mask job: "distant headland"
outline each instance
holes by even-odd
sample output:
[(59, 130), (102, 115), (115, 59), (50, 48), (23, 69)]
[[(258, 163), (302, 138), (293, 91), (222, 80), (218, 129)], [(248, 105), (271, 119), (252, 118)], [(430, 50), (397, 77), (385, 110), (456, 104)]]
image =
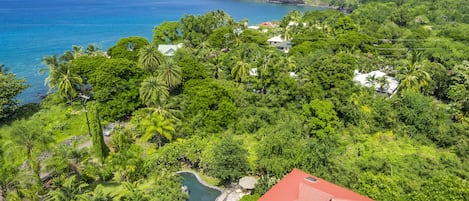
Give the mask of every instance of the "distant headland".
[(338, 9), (338, 7), (330, 5), (328, 0), (262, 0), (265, 2), (275, 4), (291, 5), (302, 6), (307, 6), (322, 7), (327, 8)]
[(283, 4), (300, 5), (305, 5), (305, 2), (302, 0), (266, 0), (270, 3)]

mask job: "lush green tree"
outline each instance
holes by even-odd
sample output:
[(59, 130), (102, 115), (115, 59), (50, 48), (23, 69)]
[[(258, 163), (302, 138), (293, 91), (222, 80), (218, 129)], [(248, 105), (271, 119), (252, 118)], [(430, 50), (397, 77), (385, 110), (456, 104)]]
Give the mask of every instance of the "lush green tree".
[(411, 192), (413, 193), (409, 194), (407, 199), (412, 200), (429, 200), (427, 199), (436, 200), (462, 200), (466, 199), (469, 195), (469, 184), (464, 180), (458, 177), (445, 175), (446, 176), (436, 176), (424, 182), (421, 188), (421, 191)]
[(213, 30), (213, 32), (209, 37), (209, 42), (212, 47), (220, 49), (226, 48), (226, 49), (233, 46), (234, 35), (237, 34), (236, 32), (229, 27), (223, 27)]
[(139, 49), (149, 44), (149, 43), (146, 38), (140, 37), (128, 37), (126, 38), (121, 38), (117, 43), (117, 44), (107, 50), (107, 54), (112, 58), (124, 58), (133, 61), (137, 61), (139, 57), (138, 58)]
[(180, 26), (182, 34), (182, 38), (186, 40), (190, 41), (190, 45), (196, 47), (200, 45), (203, 41), (207, 40), (209, 35), (215, 30), (222, 27), (227, 27), (225, 26), (231, 27), (235, 25), (234, 19), (222, 10), (215, 10), (217, 11), (212, 11), (200, 16), (188, 15), (184, 16), (180, 21)]
[(92, 130), (92, 137), (93, 153), (98, 160), (103, 164), (106, 158), (109, 154), (109, 149), (105, 143), (104, 140), (103, 129), (101, 123), (100, 115), (96, 104), (90, 104), (88, 107), (90, 115), (90, 122)]
[(181, 77), (183, 83), (192, 79), (204, 79), (209, 77), (209, 73), (208, 73), (206, 68), (199, 60), (189, 49), (184, 48), (182, 49), (178, 49), (173, 57), (173, 60), (175, 64), (181, 68)]
[(241, 141), (237, 141), (228, 136), (223, 138), (219, 144), (214, 147), (214, 160), (210, 167), (211, 174), (221, 179), (225, 183), (235, 181), (240, 178), (246, 173), (248, 169), (247, 160), (247, 152), (243, 147)]
[(388, 176), (381, 174), (375, 174), (368, 172), (365, 174), (360, 176), (358, 181), (355, 187), (359, 193), (366, 195), (373, 199), (386, 200), (394, 200), (399, 198), (399, 193), (398, 186), (392, 178)]
[(72, 68), (72, 72), (75, 72), (80, 78), (81, 76), (84, 85), (89, 84), (90, 79), (101, 64), (102, 63), (106, 62), (107, 58), (103, 56), (92, 56), (94, 57), (86, 56), (82, 56), (70, 62), (71, 63), (70, 67)]
[(267, 45), (267, 40), (268, 40), (267, 36), (263, 33), (259, 31), (250, 29), (245, 29), (247, 30), (243, 30), (243, 31), (240, 35), (240, 40), (244, 43), (254, 43), (260, 45)]
[(153, 43), (156, 44), (171, 43), (177, 40), (179, 37), (178, 28), (179, 30), (179, 23), (177, 22), (169, 22), (165, 21), (160, 24), (160, 25), (155, 27), (153, 31)]
[(156, 173), (153, 177), (152, 175), (153, 184), (150, 193), (151, 196), (153, 201), (162, 200), (166, 200), (183, 201), (187, 200), (188, 195), (182, 192), (181, 189), (181, 177), (177, 176), (172, 173), (165, 171), (159, 171), (159, 173)]
[(216, 133), (225, 129), (235, 121), (235, 114), (237, 109), (234, 100), (234, 95), (237, 91), (234, 87), (232, 83), (223, 82), (211, 79), (197, 80), (193, 79), (188, 81), (185, 83), (182, 95), (184, 98), (182, 102), (178, 103), (185, 119), (187, 120), (186, 128), (187, 129), (187, 134), (191, 134), (197, 132), (204, 131), (208, 133)]
[(3, 64), (0, 64), (0, 119), (3, 119), (11, 115), (18, 107), (18, 100), (16, 100), (16, 96), (22, 92), (22, 91), (28, 87), (24, 78), (20, 79), (17, 79), (15, 74), (9, 73), (7, 68), (5, 68)]
[(302, 129), (303, 122), (301, 120), (297, 115), (292, 114), (293, 112), (288, 113), (283, 111), (277, 113), (279, 118), (270, 126), (259, 129), (258, 134), (262, 137), (259, 143), (256, 147), (256, 153), (258, 161), (258, 167), (260, 174), (272, 177), (281, 178), (289, 172), (295, 167), (299, 168), (304, 163), (305, 157), (309, 155), (307, 141), (303, 138)]
[(324, 101), (316, 99), (310, 102), (310, 103), (303, 106), (303, 111), (307, 119), (307, 123), (308, 129), (311, 134), (320, 138), (325, 138), (327, 135), (334, 134), (336, 128), (340, 126), (340, 122), (334, 109), (334, 105), (329, 101)]
[[(445, 109), (438, 105), (433, 103), (432, 98), (425, 96), (415, 92), (410, 91), (402, 94), (402, 95), (397, 101), (394, 106), (397, 110), (398, 117), (401, 122), (405, 123), (409, 127), (405, 128), (407, 131), (406, 133), (424, 142), (425, 138), (422, 139), (422, 137), (426, 137), (433, 140), (438, 141), (436, 137), (443, 125), (450, 123), (449, 114), (445, 110)], [(445, 142), (440, 142), (443, 144)]]
[(104, 59), (95, 70), (93, 74), (90, 77), (89, 83), (91, 86), (93, 93), (93, 97), (100, 105), (100, 113), (104, 119), (117, 119), (129, 114), (139, 106), (141, 105), (139, 98), (139, 89), (141, 85), (141, 77), (143, 73), (141, 69), (137, 67), (135, 62), (124, 59)]

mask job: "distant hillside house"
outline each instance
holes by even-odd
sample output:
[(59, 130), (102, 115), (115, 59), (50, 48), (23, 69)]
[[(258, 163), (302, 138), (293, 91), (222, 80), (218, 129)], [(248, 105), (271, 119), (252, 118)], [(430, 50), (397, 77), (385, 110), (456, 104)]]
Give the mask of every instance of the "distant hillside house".
[(385, 73), (381, 71), (374, 71), (367, 73), (359, 73), (358, 70), (355, 70), (355, 75), (353, 79), (354, 82), (358, 83), (363, 86), (368, 87), (372, 87), (374, 86), (376, 91), (382, 93), (388, 94), (390, 95), (396, 92), (399, 84), (399, 82), (396, 78), (389, 76)]
[(168, 56), (173, 56), (177, 49), (182, 48), (184, 44), (180, 43), (176, 45), (168, 44), (170, 45), (158, 45), (158, 49), (163, 55)]
[(260, 198), (258, 201), (373, 201), (373, 200), (347, 189), (306, 173), (296, 168), (294, 170), (283, 178)]
[(281, 36), (276, 36), (269, 39), (268, 38), (268, 43), (272, 46), (277, 48), (279, 50), (285, 52), (283, 53), (288, 53), (292, 46), (292, 45), (291, 41), (286, 41), (281, 38)]

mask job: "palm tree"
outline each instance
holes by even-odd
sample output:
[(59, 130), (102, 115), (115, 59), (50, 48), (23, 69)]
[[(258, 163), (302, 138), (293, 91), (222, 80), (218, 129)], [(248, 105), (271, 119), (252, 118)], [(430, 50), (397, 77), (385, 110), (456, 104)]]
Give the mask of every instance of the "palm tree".
[(286, 26), (283, 31), (284, 42), (285, 41), (289, 41), (291, 39), (292, 35), (291, 27), (290, 26)]
[(144, 141), (149, 141), (155, 138), (159, 146), (162, 146), (163, 142), (163, 138), (166, 140), (170, 142), (172, 141), (172, 135), (175, 131), (172, 120), (164, 118), (161, 114), (153, 113), (143, 120), (142, 123), (146, 129), (144, 135), (140, 138)]
[(73, 98), (77, 96), (77, 90), (81, 89), (83, 84), (82, 80), (80, 76), (72, 72), (70, 64), (66, 63), (59, 63), (58, 66), (49, 65), (49, 74), (45, 81), (49, 87), (49, 92), (57, 88), (58, 93), (61, 97), (69, 99), (71, 105)]
[(93, 191), (86, 194), (82, 194), (77, 196), (78, 200), (87, 201), (111, 201), (114, 199), (115, 195), (113, 195), (109, 192), (105, 193), (103, 190), (103, 186), (99, 184)]
[(236, 82), (241, 82), (243, 81), (245, 77), (249, 75), (250, 68), (250, 64), (246, 62), (242, 61), (244, 60), (240, 60), (236, 62), (235, 66), (232, 70), (232, 75)]
[(158, 79), (161, 79), (166, 85), (169, 89), (172, 89), (179, 85), (182, 81), (181, 72), (181, 68), (175, 64), (172, 60), (167, 60), (166, 64), (162, 65), (160, 69), (158, 71)]
[(53, 69), (58, 68), (58, 67), (61, 62), (57, 56), (58, 55), (55, 55), (51, 56), (45, 56), (42, 60), (42, 62), (46, 65), (47, 69), (42, 69), (41, 68), (40, 73), (42, 73), (46, 70), (49, 69)]
[(168, 87), (166, 85), (163, 81), (152, 76), (143, 81), (141, 85), (140, 92), (140, 99), (141, 97), (143, 103), (148, 106), (151, 107), (162, 105), (166, 100), (169, 95)]
[(40, 175), (40, 163), (38, 159), (34, 157), (33, 152), (37, 149), (44, 147), (52, 140), (49, 136), (43, 135), (46, 133), (41, 130), (41, 126), (37, 125), (35, 122), (22, 120), (15, 124), (12, 129), (10, 133), (11, 140), (26, 151), (26, 155), (28, 162), (28, 167), (35, 175), (39, 184), (41, 182)]
[(84, 190), (84, 189), (89, 186), (85, 183), (83, 183), (76, 178), (76, 176), (73, 176), (66, 178), (62, 185), (58, 188), (55, 190), (49, 192), (48, 194), (48, 198), (44, 200), (51, 201), (63, 201), (76, 200), (78, 197), (78, 195), (82, 194)]
[(70, 104), (72, 104), (73, 98), (77, 96), (77, 89), (81, 89), (83, 84), (82, 78), (77, 74), (72, 73), (71, 69), (67, 68), (65, 73), (61, 75), (61, 76), (57, 85), (58, 92), (60, 96), (65, 98), (69, 98), (70, 102)]
[(149, 200), (149, 199), (145, 192), (141, 190), (138, 186), (138, 182), (134, 182), (130, 183), (128, 182), (124, 182), (122, 183), (125, 189), (124, 191), (119, 194), (123, 195), (121, 196), (121, 200), (130, 201), (145, 201)]
[(96, 56), (101, 53), (102, 53), (98, 46), (94, 44), (89, 44), (85, 51), (85, 53), (89, 56)]
[(156, 46), (151, 44), (148, 44), (140, 49), (138, 53), (138, 62), (141, 67), (146, 71), (152, 74), (153, 74), (157, 71), (159, 66), (163, 64), (163, 56), (158, 50)]
[(215, 55), (208, 64), (212, 73), (213, 77), (216, 79), (218, 79), (221, 75), (223, 73), (222, 62), (221, 63), (218, 54), (220, 53), (216, 52), (213, 54)]
[(402, 66), (398, 69), (398, 78), (400, 82), (398, 87), (399, 91), (408, 90), (414, 90), (421, 91), (422, 87), (426, 87), (431, 80), (431, 77), (429, 73), (424, 70), (425, 64), (427, 62), (422, 62), (418, 61), (420, 54), (416, 52), (412, 52), (410, 61), (407, 61), (407, 64)]
[(82, 52), (82, 48), (81, 46), (73, 45), (72, 47), (73, 59), (75, 59), (81, 56), (83, 51)]

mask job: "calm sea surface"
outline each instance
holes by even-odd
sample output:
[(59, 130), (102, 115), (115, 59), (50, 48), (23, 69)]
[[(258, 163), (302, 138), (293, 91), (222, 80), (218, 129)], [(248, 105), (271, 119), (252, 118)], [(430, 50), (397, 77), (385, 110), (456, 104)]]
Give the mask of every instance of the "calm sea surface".
[(22, 103), (39, 102), (41, 95), (47, 94), (47, 88), (44, 84), (45, 75), (39, 75), (37, 71), (45, 66), (40, 62), (44, 55), (62, 54), (66, 50), (71, 49), (72, 45), (86, 46), (91, 43), (97, 44), (101, 49), (106, 49), (113, 45), (120, 38), (130, 36), (143, 36), (150, 40), (152, 36), (152, 28), (164, 21), (177, 21), (185, 14), (202, 14), (209, 11), (219, 9), (224, 10), (237, 20), (248, 19), (250, 24), (257, 24), (264, 21), (279, 20), (290, 10), (297, 9), (302, 11), (321, 8), (309, 8), (261, 3), (245, 0), (0, 0), (0, 63), (4, 64), (20, 77), (25, 77), (31, 87), (18, 97)]

